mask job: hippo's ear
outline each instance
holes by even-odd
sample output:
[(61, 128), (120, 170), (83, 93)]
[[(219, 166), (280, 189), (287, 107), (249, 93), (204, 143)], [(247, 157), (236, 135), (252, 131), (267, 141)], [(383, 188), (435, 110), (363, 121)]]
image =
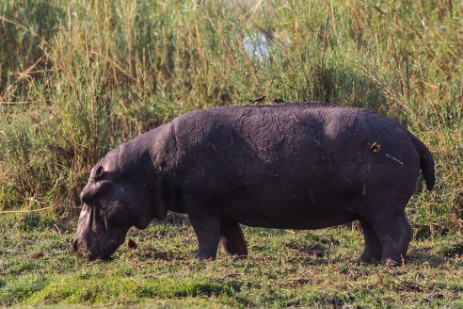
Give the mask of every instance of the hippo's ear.
[(96, 170), (95, 173), (94, 177), (95, 179), (100, 178), (105, 174), (105, 171), (103, 166), (101, 165), (99, 165)]

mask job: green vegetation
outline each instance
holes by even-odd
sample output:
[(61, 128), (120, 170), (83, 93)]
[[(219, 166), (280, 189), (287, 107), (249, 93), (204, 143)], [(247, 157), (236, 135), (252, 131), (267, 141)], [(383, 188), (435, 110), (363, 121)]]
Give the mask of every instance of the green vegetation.
[(221, 247), (217, 260), (205, 262), (195, 261), (196, 238), (191, 227), (161, 223), (152, 224), (146, 231), (130, 230), (128, 237), (137, 243), (137, 249), (131, 249), (125, 244), (116, 253), (113, 260), (106, 262), (81, 260), (70, 254), (69, 241), (73, 229), (67, 231), (44, 215), (9, 215), (3, 222), (0, 230), (4, 237), (0, 238), (0, 305), (18, 305), (35, 307), (39, 305), (97, 305), (114, 306), (193, 307), (219, 308), (268, 307), (279, 308), (288, 306), (312, 308), (317, 307), (352, 308), (413, 308), (434, 307), (459, 308), (463, 306), (461, 295), (463, 270), (461, 236), (451, 238), (441, 237), (413, 242), (410, 252), (411, 260), (403, 267), (359, 264), (358, 259), (364, 243), (358, 225), (317, 231), (287, 231), (251, 228), (244, 228), (250, 251), (249, 257), (245, 259), (229, 257)]
[[(124, 1), (0, 0), (0, 198), (0, 211), (47, 209), (43, 212), (20, 215), (0, 214), (0, 305), (87, 304), (178, 306), (303, 306), (418, 307), (463, 306), (457, 295), (462, 291), (462, 254), (463, 200), (463, 65), (463, 5), (454, 1), (286, 1), (194, 0)], [(93, 164), (111, 148), (186, 111), (214, 106), (243, 104), (263, 94), (288, 101), (321, 100), (366, 107), (399, 120), (428, 145), (435, 157), (439, 180), (434, 192), (414, 196), (406, 210), (416, 233), (411, 252), (413, 260), (404, 267), (366, 266), (355, 263), (363, 241), (356, 226), (313, 232), (281, 232), (270, 230), (246, 229), (251, 255), (248, 260), (236, 260), (222, 256), (217, 262), (200, 263), (193, 260), (195, 243), (191, 228), (153, 225), (147, 231), (131, 233), (139, 245), (137, 252), (125, 248), (109, 263), (79, 261), (69, 254), (68, 244), (80, 206), (78, 195)], [(243, 39), (263, 35), (270, 42), (269, 57), (249, 58)]]

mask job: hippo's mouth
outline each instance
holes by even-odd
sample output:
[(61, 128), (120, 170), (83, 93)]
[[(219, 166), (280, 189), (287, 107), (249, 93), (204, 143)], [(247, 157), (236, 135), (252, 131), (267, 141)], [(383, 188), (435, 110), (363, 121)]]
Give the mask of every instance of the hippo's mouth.
[(72, 239), (72, 247), (74, 254), (75, 254), (80, 257), (85, 258), (89, 260), (95, 260), (99, 255), (98, 244), (96, 248), (92, 248), (92, 249), (82, 241), (78, 239)]
[(113, 253), (117, 250), (120, 245), (114, 241), (110, 241), (102, 243), (98, 241), (93, 242), (91, 246), (85, 241), (78, 239), (72, 239), (72, 247), (73, 251), (77, 256), (85, 258), (89, 260), (94, 260), (98, 258), (102, 260), (106, 260), (110, 259)]

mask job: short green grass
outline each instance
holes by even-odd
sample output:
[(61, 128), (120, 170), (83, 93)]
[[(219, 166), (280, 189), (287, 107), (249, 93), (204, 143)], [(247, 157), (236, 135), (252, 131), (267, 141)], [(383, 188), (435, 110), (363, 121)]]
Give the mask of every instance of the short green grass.
[[(463, 306), (461, 295), (463, 288), (462, 235), (458, 233), (432, 239), (414, 240), (411, 245), (410, 259), (404, 266), (366, 265), (357, 261), (363, 246), (363, 237), (356, 224), (317, 231), (288, 231), (244, 227), (250, 254), (246, 259), (227, 256), (221, 247), (216, 261), (197, 261), (194, 257), (197, 244), (192, 227), (156, 221), (144, 231), (130, 230), (128, 237), (136, 242), (138, 248), (132, 249), (124, 244), (110, 261), (90, 261), (79, 259), (71, 254), (69, 242), (73, 228), (63, 228), (46, 215), (18, 215), (2, 216), (0, 247), (0, 305), (31, 306), (83, 306), (134, 307), (147, 306), (171, 308), (175, 307), (234, 308), (257, 307), (275, 308), (288, 307), (373, 308), (413, 308), (434, 307), (459, 308)], [(35, 229), (29, 229), (32, 221)]]

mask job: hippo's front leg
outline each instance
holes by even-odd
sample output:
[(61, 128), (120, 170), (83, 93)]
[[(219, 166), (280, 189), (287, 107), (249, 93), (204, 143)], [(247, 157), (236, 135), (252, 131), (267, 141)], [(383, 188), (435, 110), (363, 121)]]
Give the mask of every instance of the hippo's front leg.
[(248, 252), (247, 251), (246, 243), (244, 237), (243, 232), (239, 224), (239, 223), (223, 219), (220, 222), (220, 230), (221, 236), (220, 240), (223, 246), (228, 253), (232, 255), (241, 256), (247, 256)]
[(188, 214), (190, 222), (193, 227), (197, 237), (199, 245), (196, 257), (201, 260), (215, 259), (216, 257), (218, 246), (220, 239), (220, 219), (209, 211), (210, 206), (194, 198), (191, 197), (186, 200)]

